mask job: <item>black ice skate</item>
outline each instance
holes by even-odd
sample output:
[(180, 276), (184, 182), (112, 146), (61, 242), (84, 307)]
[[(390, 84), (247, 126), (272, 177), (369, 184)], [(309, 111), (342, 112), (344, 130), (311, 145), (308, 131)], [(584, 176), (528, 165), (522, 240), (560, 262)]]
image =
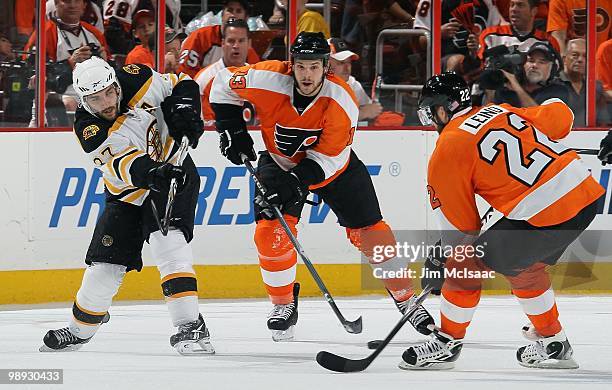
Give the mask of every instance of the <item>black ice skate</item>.
[[(408, 322), (420, 333), (424, 335), (430, 335), (432, 332), (432, 330), (435, 326), (435, 322), (433, 318), (427, 310), (422, 306), (422, 305), (418, 307), (408, 319)], [(405, 314), (408, 309), (412, 306), (416, 295), (414, 294), (408, 299), (404, 301), (400, 302), (396, 300), (390, 292), (389, 292), (401, 314)]]
[(179, 331), (170, 337), (170, 344), (182, 355), (193, 355), (214, 354), (215, 350), (210, 342), (210, 335), (203, 318), (200, 313), (198, 320), (184, 324), (179, 326)]
[(300, 286), (296, 281), (293, 289), (294, 301), (288, 304), (283, 305), (281, 304), (275, 305), (273, 309), (268, 316), (267, 326), (272, 332), (272, 339), (275, 341), (288, 341), (294, 339), (294, 328), (298, 319), (298, 298)]
[(399, 368), (409, 370), (439, 370), (454, 368), (454, 363), (459, 357), (462, 347), (462, 341), (442, 332), (435, 327), (431, 335), (431, 340), (409, 348), (403, 353)]
[[(78, 337), (71, 332), (68, 327), (48, 331), (43, 338), (43, 344), (39, 349), (40, 352), (60, 352), (75, 351), (81, 348), (83, 344), (89, 342), (92, 338), (83, 339)], [(110, 314), (107, 312), (104, 316), (101, 322), (103, 324), (108, 322), (110, 318)]]
[(539, 338), (532, 343), (517, 350), (517, 359), (520, 365), (527, 367), (538, 368), (569, 369), (579, 368), (579, 366), (573, 358), (573, 351), (563, 331), (555, 335), (546, 337), (539, 335)]
[(56, 330), (49, 330), (45, 335), (43, 339), (43, 344), (39, 349), (40, 352), (60, 352), (75, 351), (81, 348), (83, 344), (89, 342), (92, 338), (82, 339), (73, 334), (67, 327)]

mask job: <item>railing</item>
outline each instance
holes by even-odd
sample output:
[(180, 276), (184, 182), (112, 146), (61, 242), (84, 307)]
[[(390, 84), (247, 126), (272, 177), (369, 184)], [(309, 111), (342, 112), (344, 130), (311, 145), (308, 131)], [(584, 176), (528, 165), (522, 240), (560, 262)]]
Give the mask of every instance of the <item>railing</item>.
[[(431, 75), (431, 41), (429, 32), (422, 29), (384, 29), (377, 35), (376, 46), (375, 71), (378, 78), (383, 74), (383, 52), (385, 37), (394, 36), (425, 36), (427, 40), (427, 67), (427, 80)], [(400, 91), (420, 91), (422, 88), (422, 84), (387, 84), (383, 82), (382, 77), (376, 87), (382, 90), (395, 90), (395, 111), (400, 112), (402, 111), (402, 97)]]

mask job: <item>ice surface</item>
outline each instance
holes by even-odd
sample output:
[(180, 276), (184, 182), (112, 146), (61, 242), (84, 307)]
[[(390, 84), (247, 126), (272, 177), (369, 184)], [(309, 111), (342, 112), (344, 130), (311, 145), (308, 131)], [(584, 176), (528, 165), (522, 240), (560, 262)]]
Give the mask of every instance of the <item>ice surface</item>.
[[(200, 308), (210, 329), (217, 355), (190, 357), (179, 356), (169, 345), (169, 336), (173, 330), (164, 303), (130, 304), (118, 302), (111, 309), (111, 320), (101, 328), (92, 341), (77, 352), (53, 353), (37, 352), (47, 329), (65, 327), (70, 313), (69, 303), (62, 308), (41, 308), (0, 311), (0, 368), (64, 368), (64, 386), (29, 385), (33, 389), (52, 388), (91, 389), (95, 388), (130, 389), (267, 389), (275, 390), (321, 389), (403, 389), (410, 390), (541, 389), (612, 388), (612, 342), (609, 334), (612, 321), (612, 297), (583, 297), (566, 296), (557, 298), (561, 319), (580, 365), (579, 370), (544, 370), (524, 368), (515, 362), (515, 350), (524, 343), (520, 330), (526, 319), (517, 302), (511, 297), (484, 297), (469, 328), (465, 346), (454, 371), (404, 371), (396, 368), (403, 350), (410, 344), (424, 339), (407, 324), (392, 343), (365, 372), (350, 374), (331, 373), (319, 366), (314, 359), (318, 351), (325, 350), (353, 358), (362, 358), (371, 353), (365, 347), (368, 340), (384, 338), (400, 317), (389, 298), (338, 299), (338, 305), (348, 319), (352, 320), (362, 313), (364, 320), (364, 332), (359, 335), (346, 334), (323, 299), (305, 299), (301, 301), (295, 342), (274, 343), (265, 325), (266, 316), (271, 307), (268, 301), (254, 300), (225, 301), (213, 300), (200, 301)], [(438, 320), (438, 300), (430, 298), (425, 305)], [(15, 389), (27, 386), (4, 386)]]

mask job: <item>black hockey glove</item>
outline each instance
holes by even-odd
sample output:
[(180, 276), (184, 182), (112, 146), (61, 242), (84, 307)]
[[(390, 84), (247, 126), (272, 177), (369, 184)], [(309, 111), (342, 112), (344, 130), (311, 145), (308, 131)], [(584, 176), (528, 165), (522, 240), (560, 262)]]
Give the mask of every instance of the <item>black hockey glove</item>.
[(258, 178), (267, 190), (265, 194), (258, 194), (255, 199), (255, 203), (261, 207), (264, 214), (268, 217), (275, 216), (269, 206), (277, 206), (282, 211), (287, 210), (299, 204), (305, 200), (308, 193), (308, 187), (299, 180), (296, 175), (283, 170), (275, 164), (269, 164), (258, 170)]
[(199, 138), (202, 136), (204, 124), (200, 117), (199, 108), (199, 104), (196, 104), (193, 97), (175, 96), (170, 95), (160, 104), (164, 115), (164, 119), (169, 129), (170, 136), (174, 139), (180, 142), (183, 136), (187, 137), (189, 141), (189, 145), (193, 148), (197, 147)]
[(236, 119), (218, 120), (216, 122), (217, 131), (220, 133), (220, 151), (229, 161), (236, 165), (243, 165), (241, 154), (245, 154), (249, 161), (256, 161), (256, 154), (253, 146), (254, 144), (252, 139), (248, 132), (243, 118)]
[(423, 289), (427, 286), (432, 286), (431, 294), (436, 295), (440, 295), (442, 286), (444, 282), (444, 269), (447, 258), (443, 256), (441, 244), (441, 239), (435, 245), (435, 247), (430, 249), (429, 253), (423, 267), (425, 276), (421, 280), (421, 285)]
[(150, 169), (147, 173), (146, 177), (147, 183), (147, 188), (156, 192), (167, 192), (170, 187), (170, 183), (173, 178), (177, 180), (177, 194), (183, 190), (187, 184), (187, 173), (184, 167), (175, 165), (168, 163), (158, 163), (159, 165)]
[(606, 137), (602, 140), (600, 144), (600, 148), (599, 152), (597, 156), (602, 163), (604, 165), (612, 163), (612, 131), (609, 131)]

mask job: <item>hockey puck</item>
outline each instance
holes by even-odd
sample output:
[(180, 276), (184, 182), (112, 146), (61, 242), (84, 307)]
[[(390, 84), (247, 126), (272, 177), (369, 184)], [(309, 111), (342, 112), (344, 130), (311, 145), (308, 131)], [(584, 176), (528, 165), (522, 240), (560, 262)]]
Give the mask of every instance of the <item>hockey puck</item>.
[(382, 340), (372, 340), (367, 343), (367, 347), (372, 350), (376, 349), (382, 344)]

